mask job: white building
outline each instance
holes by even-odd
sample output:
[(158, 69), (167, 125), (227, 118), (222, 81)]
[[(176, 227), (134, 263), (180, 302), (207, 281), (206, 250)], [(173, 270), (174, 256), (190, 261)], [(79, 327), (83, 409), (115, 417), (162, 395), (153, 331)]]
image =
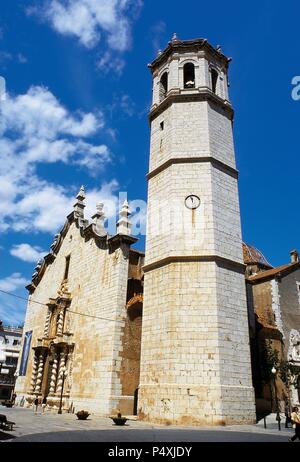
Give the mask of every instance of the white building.
[(16, 370), (21, 347), (22, 328), (18, 327), (3, 326), (0, 320), (0, 400), (10, 399), (12, 395), (14, 388), (16, 377)]

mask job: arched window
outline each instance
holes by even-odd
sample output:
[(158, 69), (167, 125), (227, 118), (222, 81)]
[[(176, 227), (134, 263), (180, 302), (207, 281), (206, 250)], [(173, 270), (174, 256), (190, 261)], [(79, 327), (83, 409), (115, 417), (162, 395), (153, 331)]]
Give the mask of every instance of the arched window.
[(184, 88), (195, 88), (195, 68), (194, 64), (190, 63), (186, 63), (188, 64), (185, 64), (183, 69), (184, 71)]
[(160, 100), (161, 102), (166, 97), (168, 90), (168, 74), (166, 71), (162, 76), (160, 80), (160, 90), (159, 94)]
[(217, 88), (217, 83), (219, 75), (217, 71), (216, 70), (212, 68), (211, 71), (212, 90), (214, 93), (218, 93), (216, 92)]

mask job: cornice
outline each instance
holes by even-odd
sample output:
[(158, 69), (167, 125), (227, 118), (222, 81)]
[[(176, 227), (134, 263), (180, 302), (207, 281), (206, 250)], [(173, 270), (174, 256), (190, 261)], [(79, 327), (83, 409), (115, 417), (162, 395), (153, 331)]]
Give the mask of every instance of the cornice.
[(68, 215), (65, 223), (60, 232), (56, 235), (53, 243), (51, 246), (51, 252), (45, 256), (42, 260), (39, 261), (35, 269), (35, 272), (32, 277), (32, 282), (25, 287), (31, 295), (33, 293), (40, 282), (48, 266), (53, 263), (61, 247), (63, 241), (72, 223), (75, 223), (77, 228), (80, 230), (80, 235), (85, 239), (94, 239), (96, 243), (103, 245), (110, 249), (113, 244), (115, 248), (123, 243), (124, 243), (130, 246), (138, 241), (138, 239), (131, 236), (123, 235), (118, 235), (110, 237), (108, 235), (100, 236), (96, 233), (94, 224), (89, 224), (87, 220), (83, 219), (82, 216), (76, 216), (76, 212), (73, 212)]
[(236, 169), (220, 161), (212, 156), (205, 156), (201, 157), (187, 157), (173, 158), (169, 159), (165, 162), (147, 174), (148, 181), (166, 169), (175, 164), (196, 163), (205, 163), (209, 162), (217, 169), (231, 176), (236, 179), (238, 179), (239, 173)]
[(110, 246), (113, 245), (124, 243), (128, 244), (129, 246), (137, 242), (139, 238), (135, 238), (135, 237), (122, 234), (118, 234), (114, 236), (113, 236), (108, 239), (108, 243)]
[(242, 274), (246, 273), (245, 272), (246, 265), (242, 263), (217, 255), (203, 255), (201, 256), (171, 256), (160, 259), (143, 267), (143, 271), (146, 273), (159, 268), (175, 263), (186, 263), (201, 262), (205, 263), (210, 262), (215, 262), (218, 266), (232, 270)]
[(170, 90), (165, 99), (157, 105), (155, 105), (150, 109), (149, 118), (150, 123), (166, 109), (172, 104), (175, 103), (191, 102), (208, 101), (208, 100), (216, 104), (227, 113), (229, 119), (233, 121), (234, 115), (234, 111), (229, 101), (223, 99), (216, 95), (212, 90), (207, 87), (202, 87), (197, 89), (190, 93), (188, 93), (179, 89), (174, 89)]
[(207, 39), (199, 38), (198, 39), (188, 40), (182, 41), (177, 39), (169, 42), (167, 47), (161, 52), (157, 58), (152, 61), (148, 66), (153, 74), (157, 67), (161, 66), (164, 61), (168, 60), (171, 55), (175, 53), (185, 53), (190, 51), (193, 52), (205, 51), (209, 53), (212, 57), (216, 57), (218, 59), (227, 67), (229, 62), (231, 61), (231, 58), (226, 57), (219, 49), (215, 49), (213, 46), (208, 43)]

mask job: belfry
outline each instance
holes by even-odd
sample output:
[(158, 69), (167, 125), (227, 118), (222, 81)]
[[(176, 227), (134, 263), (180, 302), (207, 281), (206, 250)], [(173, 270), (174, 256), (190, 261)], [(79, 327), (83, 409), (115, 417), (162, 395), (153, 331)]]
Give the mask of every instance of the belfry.
[(150, 164), (148, 176), (148, 218), (145, 267), (141, 367), (139, 394), (140, 417), (153, 422), (185, 424), (210, 424), (250, 423), (255, 421), (254, 395), (252, 385), (248, 327), (238, 189), (232, 129), (233, 109), (229, 100), (227, 76), (229, 59), (222, 54), (220, 47), (214, 48), (204, 39), (181, 41), (175, 35), (167, 47), (149, 66), (153, 77), (153, 103), (149, 114), (151, 129)]

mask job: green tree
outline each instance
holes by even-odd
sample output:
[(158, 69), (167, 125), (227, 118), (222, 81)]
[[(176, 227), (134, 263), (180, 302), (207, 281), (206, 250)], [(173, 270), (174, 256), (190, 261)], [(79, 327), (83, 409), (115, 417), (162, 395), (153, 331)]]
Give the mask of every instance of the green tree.
[(273, 348), (271, 340), (266, 340), (262, 352), (261, 370), (262, 374), (262, 378), (265, 383), (269, 383), (271, 381), (272, 377), (272, 370), (274, 367), (277, 371), (278, 370), (280, 365), (279, 354), (278, 350), (277, 350)]

